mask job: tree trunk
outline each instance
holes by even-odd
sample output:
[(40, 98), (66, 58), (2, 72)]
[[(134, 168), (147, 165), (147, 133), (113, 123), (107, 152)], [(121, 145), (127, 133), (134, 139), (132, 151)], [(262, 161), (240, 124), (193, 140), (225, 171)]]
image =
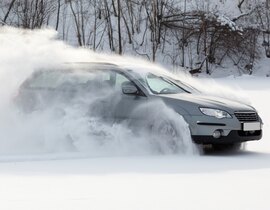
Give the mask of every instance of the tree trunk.
[(12, 0), (12, 1), (9, 6), (8, 10), (4, 17), (3, 22), (6, 23), (6, 21), (14, 4), (16, 0)]
[(56, 25), (55, 29), (57, 32), (59, 25), (60, 11), (61, 5), (61, 0), (58, 0), (57, 8), (57, 12)]
[(122, 52), (122, 43), (121, 28), (121, 7), (120, 0), (117, 0), (118, 12), (118, 36), (119, 42), (118, 40), (119, 44), (119, 53), (121, 56)]

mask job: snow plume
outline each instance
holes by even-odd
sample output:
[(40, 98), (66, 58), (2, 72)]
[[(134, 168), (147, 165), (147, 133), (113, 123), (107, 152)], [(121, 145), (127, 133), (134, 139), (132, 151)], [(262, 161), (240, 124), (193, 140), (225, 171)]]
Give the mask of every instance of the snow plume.
[[(15, 29), (8, 27), (0, 27), (0, 94), (1, 98), (0, 109), (0, 156), (3, 158), (12, 155), (24, 155), (24, 157), (34, 155), (56, 155), (63, 154), (70, 158), (73, 155), (100, 156), (123, 155), (154, 154), (168, 154), (172, 153), (183, 154), (196, 154), (196, 149), (191, 140), (188, 126), (182, 117), (166, 106), (161, 102), (156, 102), (152, 114), (147, 116), (147, 121), (143, 128), (138, 127), (138, 130), (130, 129), (129, 119), (122, 123), (112, 122), (105, 122), (95, 115), (99, 110), (99, 106), (95, 106), (96, 102), (103, 98), (98, 95), (89, 97), (81, 96), (72, 97), (68, 106), (60, 97), (52, 103), (47, 104), (47, 100), (42, 109), (37, 109), (31, 112), (25, 113), (13, 102), (17, 100), (21, 84), (37, 69), (44, 68), (46, 69), (64, 62), (107, 61), (125, 65), (130, 64), (131, 60), (135, 63), (141, 62), (141, 66), (155, 66), (144, 61), (137, 60), (108, 55), (97, 54), (89, 50), (80, 48), (74, 48), (65, 44), (61, 41), (57, 40), (57, 33), (52, 30), (46, 29), (32, 31)], [(167, 138), (168, 129), (170, 131), (172, 125), (177, 128), (172, 138)], [(153, 104), (145, 104), (137, 108), (142, 110), (153, 106)], [(48, 95), (45, 100), (52, 99)], [(164, 141), (161, 137), (168, 139), (168, 141)], [(110, 92), (110, 97), (115, 94)], [(113, 107), (108, 107), (109, 111)], [(114, 100), (118, 100), (116, 96)]]

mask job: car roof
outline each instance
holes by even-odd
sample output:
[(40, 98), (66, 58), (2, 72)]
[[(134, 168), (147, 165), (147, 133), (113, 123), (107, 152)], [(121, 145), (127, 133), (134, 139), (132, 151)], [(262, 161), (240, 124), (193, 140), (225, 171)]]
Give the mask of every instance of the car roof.
[(54, 65), (47, 67), (40, 68), (37, 72), (45, 72), (64, 71), (71, 71), (76, 69), (77, 68), (79, 69), (77, 70), (87, 71), (106, 70), (115, 70), (124, 72), (125, 70), (119, 66), (115, 64), (104, 62), (67, 62), (55, 65)]
[[(83, 69), (83, 71), (85, 67), (87, 71), (87, 67), (94, 67), (100, 69), (121, 69), (120, 66), (119, 66), (115, 64), (104, 62), (66, 62), (61, 65), (61, 66), (65, 68), (66, 66), (66, 68), (73, 67), (79, 67)], [(91, 70), (90, 68), (89, 70)], [(93, 70), (95, 70), (94, 68)]]
[(79, 65), (83, 66), (87, 65), (91, 66), (95, 65), (93, 66), (109, 66), (120, 67), (117, 65), (112, 63), (106, 62), (65, 62), (61, 65)]

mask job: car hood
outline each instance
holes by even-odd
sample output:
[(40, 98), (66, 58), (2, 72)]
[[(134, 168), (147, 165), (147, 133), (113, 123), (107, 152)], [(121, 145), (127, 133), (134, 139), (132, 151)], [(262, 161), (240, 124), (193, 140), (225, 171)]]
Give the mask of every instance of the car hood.
[(174, 106), (179, 106), (191, 114), (201, 114), (198, 108), (198, 107), (202, 107), (213, 108), (224, 110), (230, 113), (230, 114), (234, 114), (235, 111), (255, 111), (253, 107), (249, 105), (232, 100), (219, 97), (212, 96), (200, 94), (194, 94), (183, 93), (179, 94), (166, 94), (158, 95), (161, 97), (168, 103)]

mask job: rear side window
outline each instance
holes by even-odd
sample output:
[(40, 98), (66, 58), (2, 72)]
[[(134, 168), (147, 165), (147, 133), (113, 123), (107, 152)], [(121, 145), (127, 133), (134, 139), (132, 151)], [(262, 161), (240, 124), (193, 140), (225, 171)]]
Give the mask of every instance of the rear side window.
[(25, 83), (24, 87), (28, 88), (37, 89), (57, 89), (68, 85), (76, 87), (77, 86), (84, 85), (91, 82), (100, 83), (105, 82), (110, 80), (110, 72), (94, 71), (88, 71), (90, 72), (82, 71), (43, 71), (45, 72), (40, 72), (35, 74), (32, 78)]
[(36, 73), (28, 80), (23, 84), (23, 87), (29, 89), (34, 89), (57, 90), (84, 90), (89, 91), (94, 90), (98, 91), (99, 90), (112, 90), (121, 91), (121, 87), (123, 83), (130, 80), (124, 75), (115, 71), (109, 70), (94, 70), (90, 71), (80, 70), (57, 70), (55, 71), (41, 71)]

